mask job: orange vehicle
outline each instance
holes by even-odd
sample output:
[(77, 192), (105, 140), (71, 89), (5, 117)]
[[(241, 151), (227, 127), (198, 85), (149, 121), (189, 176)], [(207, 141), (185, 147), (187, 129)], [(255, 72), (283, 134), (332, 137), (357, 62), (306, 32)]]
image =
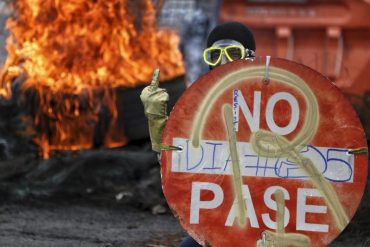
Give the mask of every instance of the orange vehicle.
[(242, 22), (251, 28), (255, 34), (257, 46), (257, 55), (268, 55), (290, 59), (308, 66), (320, 72), (331, 79), (351, 100), (359, 114), (366, 131), (368, 139), (370, 139), (370, 48), (370, 0), (258, 0), (230, 0), (222, 1), (220, 18), (222, 22), (234, 20)]

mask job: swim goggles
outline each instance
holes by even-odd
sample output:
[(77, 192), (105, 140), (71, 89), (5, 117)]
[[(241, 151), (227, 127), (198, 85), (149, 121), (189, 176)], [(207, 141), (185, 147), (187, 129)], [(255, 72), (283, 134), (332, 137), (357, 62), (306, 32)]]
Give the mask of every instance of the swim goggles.
[(252, 50), (246, 49), (242, 46), (236, 45), (228, 45), (230, 46), (222, 47), (210, 47), (204, 50), (203, 57), (205, 63), (211, 66), (215, 66), (219, 64), (220, 63), (222, 59), (222, 55), (224, 54), (228, 60), (230, 62), (248, 57), (255, 57), (254, 51)]

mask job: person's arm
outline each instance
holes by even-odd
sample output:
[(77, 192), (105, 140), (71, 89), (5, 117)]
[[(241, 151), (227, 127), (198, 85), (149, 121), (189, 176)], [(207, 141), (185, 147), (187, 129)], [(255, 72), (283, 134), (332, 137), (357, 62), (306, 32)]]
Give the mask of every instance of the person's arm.
[(167, 121), (167, 103), (169, 99), (169, 96), (166, 90), (158, 87), (159, 81), (159, 69), (156, 69), (154, 72), (152, 81), (150, 85), (144, 88), (140, 96), (142, 102), (144, 106), (144, 111), (146, 116), (148, 120), (149, 132), (153, 150), (159, 153), (161, 152), (161, 138), (164, 127)]

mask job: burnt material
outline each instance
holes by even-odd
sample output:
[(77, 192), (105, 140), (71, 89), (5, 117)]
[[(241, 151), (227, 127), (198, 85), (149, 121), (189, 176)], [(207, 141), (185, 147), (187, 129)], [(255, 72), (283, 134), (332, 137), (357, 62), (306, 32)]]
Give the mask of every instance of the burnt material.
[[(37, 99), (37, 95), (19, 90), (24, 78), (19, 77), (13, 84), (13, 97), (9, 100), (0, 99), (0, 197), (15, 200), (30, 198), (78, 197), (105, 202), (130, 204), (144, 208), (151, 208), (157, 205), (165, 205), (165, 200), (162, 194), (160, 178), (160, 167), (157, 160), (157, 154), (152, 151), (148, 133), (147, 120), (144, 115), (142, 103), (139, 96), (143, 87), (133, 88), (116, 88), (116, 103), (118, 111), (118, 124), (122, 131), (128, 138), (128, 145), (116, 149), (101, 148), (103, 139), (110, 124), (111, 117), (102, 107), (98, 115), (99, 119), (95, 129), (94, 142), (95, 148), (87, 150), (71, 151), (54, 151), (50, 153), (50, 158), (45, 160), (41, 157), (39, 147), (31, 140), (37, 131), (30, 116), (37, 109), (33, 109), (33, 104)], [(186, 87), (184, 81), (184, 77), (178, 77), (171, 81), (161, 83), (161, 87), (166, 88), (170, 94), (169, 111)]]
[(101, 202), (122, 203), (133, 205), (143, 208), (150, 208), (156, 205), (165, 203), (161, 190), (160, 174), (156, 154), (151, 150), (151, 146), (149, 142), (138, 145), (132, 144), (120, 149), (108, 149), (90, 150), (75, 152), (56, 152), (49, 160), (44, 160), (34, 154), (24, 154), (10, 160), (0, 162), (0, 197), (12, 200), (18, 200), (28, 198), (44, 198), (65, 197), (69, 198), (78, 197), (83, 197), (90, 200), (97, 200)]
[[(10, 103), (5, 103), (11, 107), (4, 112), (12, 112), (17, 111), (18, 116), (22, 116), (22, 120), (17, 120), (25, 125), (26, 129), (21, 131), (29, 138), (32, 138), (37, 145), (39, 145), (43, 154), (55, 150), (72, 150), (105, 147), (117, 147), (122, 146), (131, 141), (135, 141), (149, 138), (148, 126), (142, 103), (140, 100), (140, 94), (145, 85), (132, 88), (119, 87), (114, 89), (103, 88), (90, 93), (86, 92), (79, 95), (61, 93), (57, 95), (58, 99), (55, 99), (50, 95), (43, 99), (33, 87), (21, 92), (14, 86), (13, 91), (14, 96)], [(186, 87), (184, 80), (184, 76), (180, 76), (168, 81), (164, 81), (160, 86), (166, 89), (170, 96), (170, 100), (168, 104), (168, 114)], [(22, 84), (23, 80), (17, 77), (18, 84)], [(49, 110), (43, 109), (47, 106), (51, 106)], [(19, 132), (19, 130), (11, 132)]]

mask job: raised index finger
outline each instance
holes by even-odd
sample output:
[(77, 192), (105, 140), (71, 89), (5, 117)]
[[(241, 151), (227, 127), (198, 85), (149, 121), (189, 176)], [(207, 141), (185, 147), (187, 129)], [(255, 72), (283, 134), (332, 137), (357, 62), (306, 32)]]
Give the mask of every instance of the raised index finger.
[(157, 89), (159, 85), (159, 79), (160, 71), (158, 68), (154, 70), (152, 80), (150, 86), (151, 91), (153, 91)]

